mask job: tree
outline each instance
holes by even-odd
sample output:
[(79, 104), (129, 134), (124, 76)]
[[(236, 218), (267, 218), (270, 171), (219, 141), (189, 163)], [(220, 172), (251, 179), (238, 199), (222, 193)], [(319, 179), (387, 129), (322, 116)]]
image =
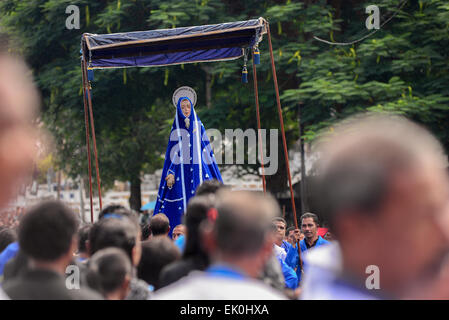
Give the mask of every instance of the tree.
[[(430, 128), (449, 149), (449, 130), (445, 124), (449, 105), (448, 43), (447, 22), (449, 18), (449, 5), (443, 0), (410, 0), (398, 11), (398, 4), (385, 0), (368, 1), (354, 0), (309, 0), (300, 2), (288, 0), (241, 1), (219, 0), (144, 0), (76, 1), (82, 13), (80, 30), (65, 30), (65, 8), (72, 0), (39, 0), (31, 1), (5, 0), (0, 3), (0, 25), (23, 41), (23, 53), (32, 67), (44, 99), (44, 119), (57, 141), (59, 161), (73, 175), (86, 172), (86, 152), (84, 132), (79, 47), (80, 37), (83, 32), (100, 33), (121, 32), (217, 23), (265, 17), (270, 23), (282, 102), (287, 139), (290, 149), (298, 139), (298, 103), (302, 104), (304, 136), (308, 144), (321, 134), (322, 129), (347, 116), (364, 110), (385, 111), (404, 114)], [(140, 174), (161, 167), (170, 124), (174, 113), (170, 101), (173, 90), (182, 85), (188, 85), (197, 90), (199, 99), (197, 110), (208, 128), (257, 128), (251, 80), (246, 86), (240, 83), (242, 60), (207, 64), (206, 70), (198, 64), (156, 68), (145, 68), (96, 71), (93, 92), (94, 112), (103, 185), (108, 186), (116, 179), (130, 181), (133, 186), (139, 185)], [(260, 45), (261, 63), (258, 68), (262, 128), (279, 128), (266, 38)], [(397, 12), (396, 16), (373, 35), (351, 46), (333, 46), (315, 40), (314, 36), (340, 42), (358, 39), (367, 33), (365, 7), (373, 4), (380, 6), (381, 23)], [(267, 178), (268, 189), (277, 194), (288, 189), (284, 161), (280, 157), (278, 174)], [(132, 187), (132, 199), (138, 199), (138, 187)], [(246, 165), (245, 170), (256, 172), (258, 165)], [(139, 201), (133, 201), (133, 208), (137, 208)], [(284, 156), (281, 148), (277, 154)]]

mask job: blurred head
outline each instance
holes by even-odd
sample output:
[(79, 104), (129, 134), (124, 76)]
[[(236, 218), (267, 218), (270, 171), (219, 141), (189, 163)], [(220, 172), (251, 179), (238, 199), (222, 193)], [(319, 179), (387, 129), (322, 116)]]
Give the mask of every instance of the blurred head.
[(112, 247), (121, 249), (128, 255), (134, 266), (137, 266), (141, 257), (141, 248), (140, 229), (136, 222), (125, 216), (121, 216), (117, 217), (105, 217), (94, 224), (89, 233), (89, 251), (90, 257), (98, 251), (105, 248)]
[(448, 247), (446, 212), (449, 196), (449, 185), (446, 170), (447, 160), (438, 141), (425, 129), (404, 118), (390, 115), (365, 115), (352, 118), (336, 126), (332, 135), (321, 141), (319, 145), (320, 162), (318, 171), (321, 187), (319, 193), (324, 204), (323, 211), (329, 218), (331, 230), (341, 245), (343, 259), (346, 271), (360, 278), (366, 279), (365, 269), (370, 265), (376, 265), (380, 268), (381, 288), (392, 294), (398, 295), (415, 282), (434, 275)]
[(160, 288), (159, 281), (160, 271), (167, 265), (181, 258), (181, 253), (174, 243), (168, 237), (157, 237), (142, 243), (142, 258), (138, 267), (138, 277), (154, 287), (156, 290)]
[(319, 221), (317, 215), (316, 215), (312, 213), (306, 213), (302, 215), (300, 219), (301, 223), (301, 231), (304, 235), (305, 239), (309, 241), (315, 241), (318, 237), (317, 230), (318, 232)]
[(190, 102), (186, 99), (183, 99), (181, 102), (181, 107), (183, 114), (185, 117), (189, 117), (191, 112), (191, 106)]
[(175, 227), (172, 234), (172, 240), (174, 240), (178, 239), (181, 235), (185, 235), (185, 233), (186, 229), (184, 225), (180, 224)]
[(149, 224), (153, 236), (166, 236), (169, 234), (170, 228), (170, 223), (168, 217), (164, 214), (162, 212), (151, 217)]
[(88, 256), (88, 251), (86, 245), (87, 240), (88, 242), (89, 236), (89, 232), (92, 226), (93, 225), (85, 225), (81, 227), (80, 227), (78, 231), (78, 253), (81, 258), (87, 258)]
[(151, 229), (149, 223), (144, 223), (146, 224), (141, 225), (141, 240), (144, 241), (150, 239), (152, 235)]
[(294, 244), (298, 241), (300, 241), (304, 239), (304, 235), (299, 229), (295, 229), (295, 227), (291, 227), (287, 229), (287, 235), (286, 237), (288, 242), (292, 244)]
[(275, 239), (275, 243), (279, 246), (281, 246), (284, 239), (285, 239), (286, 233), (286, 222), (283, 218), (279, 217), (277, 217), (273, 219), (273, 223), (276, 227)]
[(125, 216), (138, 223), (138, 214), (135, 212), (125, 208), (123, 205), (112, 204), (103, 208), (100, 212), (98, 218), (99, 220), (105, 217), (113, 217), (117, 215), (121, 216)]
[(20, 223), (18, 233), (20, 247), (24, 252), (32, 261), (40, 263), (54, 263), (64, 268), (72, 260), (73, 255), (77, 248), (77, 236), (78, 222), (75, 214), (67, 207), (63, 203), (56, 201), (49, 201), (40, 204), (30, 210), (23, 218)]
[(16, 241), (17, 241), (17, 236), (15, 231), (9, 228), (3, 228), (1, 229), (0, 230), (0, 253), (10, 244)]
[(329, 230), (324, 236), (324, 239), (328, 241), (333, 241), (334, 239), (332, 234)]
[(219, 189), (224, 188), (225, 188), (225, 185), (221, 182), (216, 179), (209, 179), (211, 180), (206, 180), (201, 183), (198, 187), (196, 191), (196, 196), (198, 196), (210, 194), (215, 194)]
[(39, 97), (32, 80), (31, 71), (27, 68), (22, 60), (6, 53), (6, 48), (0, 48), (0, 182), (0, 207), (6, 204), (16, 193), (20, 186), (31, 172), (37, 149), (36, 145), (37, 141), (37, 132), (36, 127), (32, 122), (36, 120), (39, 103)]
[(108, 300), (124, 300), (128, 294), (130, 287), (130, 283), (132, 276), (132, 267), (130, 259), (122, 249), (110, 247), (100, 250), (97, 252), (90, 258), (86, 277), (88, 285), (92, 288), (98, 291)]
[(210, 209), (214, 207), (215, 197), (213, 194), (208, 194), (199, 196), (197, 195), (189, 200), (185, 216), (185, 222), (187, 231), (185, 247), (183, 254), (183, 259), (187, 259), (189, 258), (194, 260), (198, 269), (203, 270), (209, 265), (209, 256), (205, 249), (200, 232), (200, 224), (207, 219), (207, 214)]
[(272, 253), (274, 241), (272, 229), (273, 226), (272, 221), (275, 217), (280, 215), (280, 210), (274, 198), (259, 193), (242, 191), (234, 192), (227, 190), (222, 190), (217, 193), (216, 204), (217, 216), (215, 221), (208, 220), (203, 225), (203, 232), (206, 246), (211, 255), (213, 262), (218, 263), (224, 263), (235, 267), (243, 271), (248, 275), (252, 277), (258, 277), (267, 261)]

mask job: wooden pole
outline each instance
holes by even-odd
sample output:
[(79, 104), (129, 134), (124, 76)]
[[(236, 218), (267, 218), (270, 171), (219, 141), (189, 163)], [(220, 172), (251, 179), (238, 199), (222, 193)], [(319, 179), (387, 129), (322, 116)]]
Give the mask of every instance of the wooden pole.
[(298, 106), (298, 115), (300, 142), (301, 165), (301, 180), (300, 184), (301, 200), (301, 215), (308, 211), (308, 207), (307, 203), (306, 180), (306, 167), (305, 160), (304, 141), (302, 137), (303, 133), (303, 127), (301, 122), (302, 116), (301, 111), (301, 103), (299, 103)]
[[(267, 21), (267, 35), (269, 47), (273, 77), (278, 111), (280, 122), (283, 144), (284, 153), (290, 191), (292, 207), (294, 221), (296, 229), (298, 229), (298, 224), (297, 219), (295, 202), (290, 170), (285, 132), (281, 106), (277, 78), (275, 65), (272, 45), (270, 27)], [(298, 256), (299, 260), (298, 262), (298, 266), (300, 269), (300, 273), (303, 270), (302, 265), (301, 251), (299, 243), (297, 244)]]
[[(92, 104), (90, 92), (90, 87), (88, 87), (87, 93), (89, 110), (91, 123), (91, 127), (93, 142), (94, 152), (96, 167), (96, 172), (97, 184), (99, 199), (99, 205), (101, 211), (102, 209), (102, 204), (101, 185), (101, 181), (100, 177), (99, 166), (97, 148), (95, 130), (94, 124), (94, 120)], [(85, 71), (87, 76), (87, 68)]]
[(82, 70), (83, 92), (83, 96), (84, 108), (85, 118), (86, 138), (87, 150), (88, 164), (89, 186), (90, 205), (91, 211), (91, 221), (93, 224), (93, 204), (92, 183), (92, 178), (91, 157), (90, 138), (89, 127), (89, 123), (87, 103), (87, 92), (88, 88), (87, 79), (87, 74), (85, 74), (85, 61), (84, 56), (81, 65)]
[(257, 122), (258, 130), (259, 150), (261, 163), (262, 173), (262, 181), (264, 194), (266, 194), (266, 183), (264, 167), (263, 148), (261, 132), (260, 110), (259, 105), (258, 91), (257, 74), (256, 66), (254, 62), (254, 53), (253, 56), (253, 76), (255, 100), (256, 108)]
[(277, 106), (279, 117), (281, 129), (283, 144), (284, 153), (289, 185), (290, 191), (292, 208), (294, 217), (295, 227), (298, 228), (295, 202), (290, 170), (288, 154), (286, 139), (283, 118), (278, 85), (276, 71), (273, 53), (269, 24), (267, 22), (267, 35), (271, 60), (271, 64), (274, 84), (276, 96)]

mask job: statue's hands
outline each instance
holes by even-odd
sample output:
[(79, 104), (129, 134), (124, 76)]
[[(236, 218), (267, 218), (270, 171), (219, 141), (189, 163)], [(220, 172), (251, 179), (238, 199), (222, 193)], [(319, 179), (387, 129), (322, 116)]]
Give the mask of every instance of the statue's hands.
[(169, 174), (165, 179), (167, 181), (167, 185), (169, 189), (170, 188), (171, 189), (175, 182), (175, 179), (173, 174)]

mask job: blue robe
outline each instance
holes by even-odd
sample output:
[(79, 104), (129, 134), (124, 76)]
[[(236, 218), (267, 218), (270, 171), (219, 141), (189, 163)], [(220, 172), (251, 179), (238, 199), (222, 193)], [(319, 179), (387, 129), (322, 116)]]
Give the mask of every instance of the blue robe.
[[(192, 102), (186, 97), (180, 97), (177, 103), (177, 110), (171, 131), (165, 158), (159, 190), (155, 207), (154, 214), (161, 213), (166, 214), (170, 221), (170, 236), (173, 229), (178, 225), (182, 223), (182, 217), (186, 209), (189, 199), (194, 196), (197, 188), (204, 180), (216, 179), (222, 182), (222, 178), (214, 157), (205, 129), (195, 111)], [(182, 112), (181, 103), (184, 99), (188, 100), (191, 105), (191, 111), (189, 116), (190, 124), (188, 130), (185, 121), (186, 118)], [(166, 178), (168, 174), (173, 174), (175, 182), (171, 189), (168, 188)]]

